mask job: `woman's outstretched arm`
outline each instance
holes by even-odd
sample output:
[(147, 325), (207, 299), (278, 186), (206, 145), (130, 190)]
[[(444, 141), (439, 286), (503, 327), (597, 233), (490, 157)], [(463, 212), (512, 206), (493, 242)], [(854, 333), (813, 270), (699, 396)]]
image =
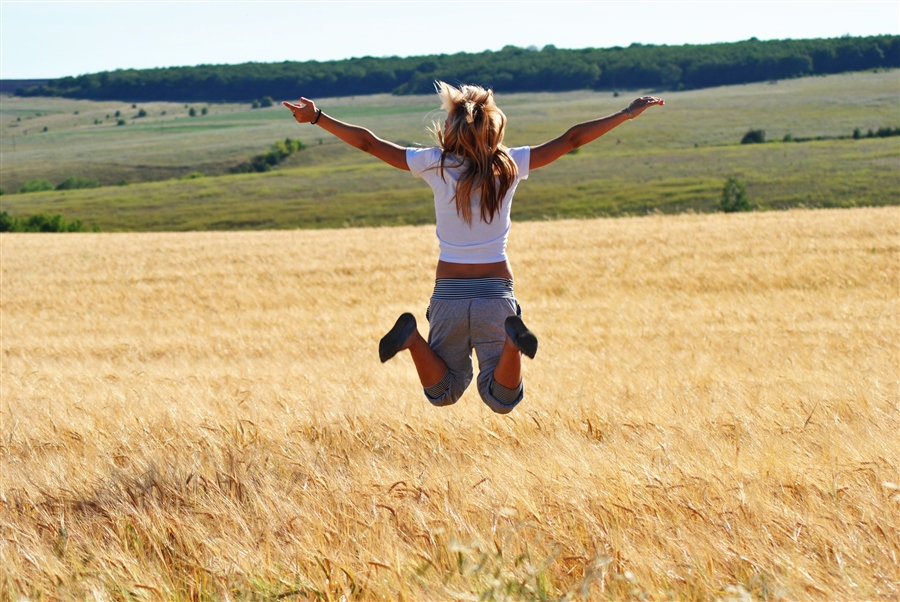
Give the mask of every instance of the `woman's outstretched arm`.
[(593, 141), (623, 123), (638, 116), (645, 110), (651, 106), (665, 104), (661, 98), (646, 96), (634, 100), (627, 109), (611, 115), (575, 125), (562, 135), (540, 145), (531, 148), (530, 161), (530, 171), (547, 165), (569, 152)]
[(296, 121), (300, 123), (314, 123), (348, 144), (372, 155), (392, 166), (404, 170), (409, 170), (406, 158), (406, 148), (389, 141), (383, 140), (366, 128), (342, 122), (323, 113), (311, 100), (301, 97), (297, 104), (284, 101), (282, 104), (291, 111)]

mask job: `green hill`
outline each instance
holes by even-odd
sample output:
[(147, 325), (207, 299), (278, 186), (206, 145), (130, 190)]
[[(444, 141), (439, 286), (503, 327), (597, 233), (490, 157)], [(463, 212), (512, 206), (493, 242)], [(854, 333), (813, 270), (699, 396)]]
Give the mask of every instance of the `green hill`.
[[(5, 97), (0, 107), (0, 159), (3, 164), (0, 207), (16, 218), (45, 212), (109, 231), (302, 228), (431, 223), (433, 215), (429, 188), (420, 181), (342, 143), (317, 127), (296, 124), (284, 108), (251, 109), (248, 105), (102, 102), (56, 98)], [(898, 204), (897, 175), (900, 168), (900, 138), (868, 137), (868, 131), (896, 130), (900, 104), (897, 94), (898, 70), (838, 75), (665, 93), (666, 104), (534, 174), (518, 191), (512, 213), (516, 220), (718, 210), (722, 189), (729, 177), (742, 181), (753, 209)], [(509, 145), (537, 144), (561, 133), (573, 123), (617, 111), (642, 90), (619, 94), (592, 91), (498, 94), (498, 102), (509, 117), (507, 140)], [(426, 95), (316, 99), (329, 114), (369, 127), (385, 138), (405, 144), (430, 143), (425, 125), (444, 118), (437, 112), (437, 97)], [(229, 174), (231, 169), (269, 151), (275, 142), (291, 137), (304, 145), (265, 174)], [(25, 182), (44, 179), (52, 189), (73, 177), (99, 181), (102, 187), (15, 194)], [(749, 130), (764, 130), (765, 144), (740, 144)]]

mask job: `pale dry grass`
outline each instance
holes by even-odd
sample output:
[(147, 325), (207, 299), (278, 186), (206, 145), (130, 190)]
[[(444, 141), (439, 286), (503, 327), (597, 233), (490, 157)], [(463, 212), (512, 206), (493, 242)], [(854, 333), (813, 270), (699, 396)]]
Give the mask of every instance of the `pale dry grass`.
[(0, 465), (0, 598), (7, 599), (454, 599), (896, 599), (900, 593), (900, 498), (898, 494), (898, 370), (900, 366), (900, 211), (889, 208), (515, 224), (511, 249), (525, 318), (542, 339), (537, 359), (526, 365), (526, 401), (507, 417), (492, 415), (471, 389), (455, 407), (437, 410), (424, 401), (408, 356), (379, 365), (375, 345), (400, 311), (412, 309), (423, 323), (436, 249), (432, 227), (361, 230), (159, 234), (2, 235), (2, 435)]

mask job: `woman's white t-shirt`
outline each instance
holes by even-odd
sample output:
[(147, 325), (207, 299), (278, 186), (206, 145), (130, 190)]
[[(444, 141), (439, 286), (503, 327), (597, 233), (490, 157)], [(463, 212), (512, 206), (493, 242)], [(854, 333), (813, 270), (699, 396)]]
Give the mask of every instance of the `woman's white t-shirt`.
[[(480, 218), (480, 197), (475, 190), (472, 201), (472, 224), (467, 224), (457, 212), (455, 200), (456, 185), (461, 173), (460, 168), (447, 167), (442, 171), (440, 167), (441, 149), (436, 147), (424, 148), (406, 148), (407, 163), (413, 175), (423, 178), (433, 189), (436, 218), (436, 232), (440, 248), (440, 260), (454, 263), (475, 264), (500, 262), (507, 259), (506, 248), (510, 227), (510, 210), (512, 199), (519, 181), (529, 176), (530, 147), (520, 147), (508, 149), (509, 154), (518, 167), (518, 174), (502, 201), (500, 207), (489, 224)], [(457, 162), (454, 157), (448, 157), (446, 163), (449, 167)]]

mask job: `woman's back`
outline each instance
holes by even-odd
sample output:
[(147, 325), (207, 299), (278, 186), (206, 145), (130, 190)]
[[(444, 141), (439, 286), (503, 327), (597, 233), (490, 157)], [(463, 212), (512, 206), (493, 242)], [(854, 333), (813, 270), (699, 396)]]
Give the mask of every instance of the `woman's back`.
[(509, 154), (517, 168), (517, 175), (505, 193), (494, 215), (486, 220), (482, 217), (480, 208), (481, 198), (480, 191), (475, 190), (469, 199), (471, 222), (467, 223), (459, 210), (457, 200), (457, 185), (466, 165), (452, 156), (453, 166), (440, 169), (442, 151), (438, 148), (407, 149), (407, 162), (412, 173), (426, 181), (433, 189), (436, 220), (436, 232), (440, 247), (440, 261), (464, 264), (483, 264), (507, 261), (506, 246), (510, 228), (510, 212), (513, 196), (519, 181), (528, 177), (530, 151), (528, 147), (509, 149)]

